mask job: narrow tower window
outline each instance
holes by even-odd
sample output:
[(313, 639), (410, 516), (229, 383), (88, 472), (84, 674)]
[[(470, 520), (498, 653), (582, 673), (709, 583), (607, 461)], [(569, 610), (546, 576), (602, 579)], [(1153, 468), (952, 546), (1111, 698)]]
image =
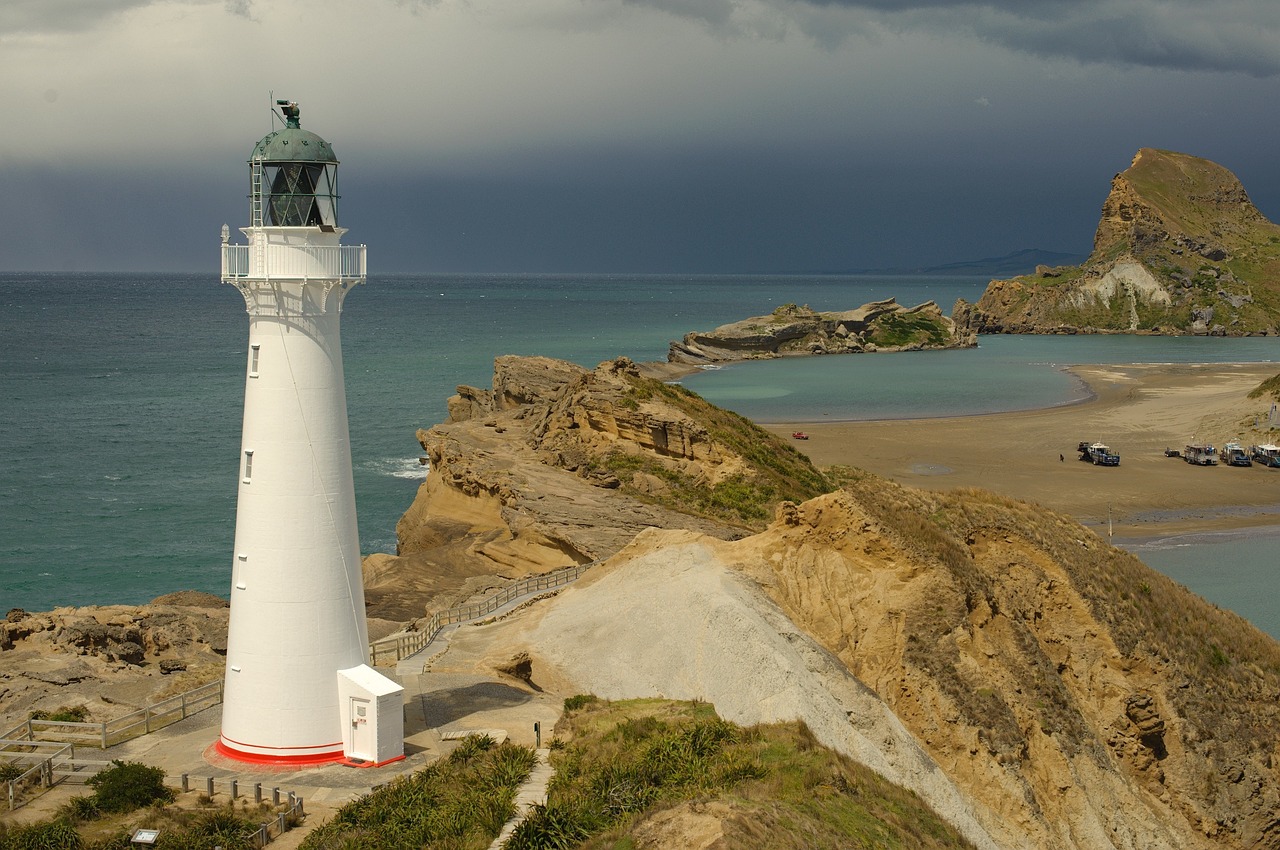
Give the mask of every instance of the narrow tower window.
[(244, 455), (244, 464), (243, 483), (249, 484), (252, 476), (253, 454), (253, 450), (245, 450)]
[(251, 353), (249, 373), (249, 377), (258, 377), (260, 353), (260, 344), (251, 344)]

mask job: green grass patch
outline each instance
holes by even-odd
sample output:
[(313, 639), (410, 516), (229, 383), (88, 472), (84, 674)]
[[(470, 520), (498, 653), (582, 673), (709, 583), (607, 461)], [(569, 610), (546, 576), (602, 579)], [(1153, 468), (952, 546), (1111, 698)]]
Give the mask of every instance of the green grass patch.
[(417, 850), (422, 847), (454, 850), (481, 850), (489, 845), (513, 813), (516, 790), (528, 776), (537, 759), (531, 749), (506, 742), (498, 745), (486, 736), (470, 736), (447, 757), (418, 772), (398, 778), (387, 785), (342, 807), (331, 821), (315, 829), (302, 843), (303, 850)]
[(887, 314), (876, 319), (865, 337), (868, 341), (879, 347), (901, 347), (915, 344), (930, 345), (944, 345), (950, 343), (950, 335), (944, 322), (941, 318), (923, 313), (897, 312)]
[[(626, 397), (640, 403), (652, 401), (669, 405), (705, 429), (708, 441), (746, 461), (743, 471), (714, 483), (680, 472), (678, 465), (663, 456), (617, 451), (593, 458), (593, 466), (617, 475), (627, 492), (684, 512), (710, 516), (753, 527), (761, 527), (771, 519), (775, 508), (781, 500), (803, 501), (836, 488), (806, 457), (785, 440), (760, 428), (741, 415), (718, 408), (684, 387), (637, 376), (627, 376), (631, 387)], [(646, 495), (632, 485), (637, 473), (643, 472), (664, 482), (666, 492)]]
[(1280, 402), (1280, 373), (1275, 376), (1266, 380), (1248, 394), (1248, 398), (1253, 399), (1257, 399), (1269, 397)]
[(716, 717), (713, 707), (703, 702), (675, 702), (651, 699), (612, 703), (594, 700), (565, 715), (556, 732), (569, 740), (551, 755), (557, 772), (549, 789), (548, 803), (519, 826), (506, 847), (510, 850), (577, 847), (618, 849), (638, 846), (633, 829), (648, 817), (696, 800), (704, 808), (713, 801), (722, 815), (726, 846), (754, 846), (774, 848), (941, 848), (970, 846), (913, 794), (819, 745), (808, 728), (800, 723), (773, 724), (745, 729)]

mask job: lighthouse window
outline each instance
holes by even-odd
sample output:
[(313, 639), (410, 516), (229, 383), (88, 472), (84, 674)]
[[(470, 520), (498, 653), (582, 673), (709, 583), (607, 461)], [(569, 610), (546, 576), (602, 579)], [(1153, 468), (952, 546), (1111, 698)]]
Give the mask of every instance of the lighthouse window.
[(243, 483), (250, 483), (252, 475), (253, 451), (247, 449), (244, 453), (244, 464)]
[(260, 345), (254, 343), (251, 347), (251, 359), (249, 371), (249, 377), (258, 377), (260, 349)]
[(266, 207), (269, 218), (268, 224), (279, 226), (315, 226), (335, 224), (336, 196), (334, 192), (334, 165), (298, 163), (282, 163), (266, 165), (266, 175), (270, 193)]

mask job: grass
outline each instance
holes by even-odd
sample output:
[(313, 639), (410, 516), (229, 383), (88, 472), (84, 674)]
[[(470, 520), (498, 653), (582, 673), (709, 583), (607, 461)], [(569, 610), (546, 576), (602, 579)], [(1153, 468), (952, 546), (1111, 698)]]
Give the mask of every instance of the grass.
[[(680, 511), (713, 517), (759, 529), (772, 518), (775, 507), (783, 500), (802, 501), (835, 489), (812, 463), (785, 440), (762, 429), (743, 417), (715, 406), (683, 387), (629, 374), (627, 391), (623, 406), (637, 409), (645, 402), (668, 405), (693, 422), (704, 433), (695, 433), (693, 438), (707, 441), (720, 451), (743, 459), (743, 470), (713, 483), (702, 476), (689, 474), (673, 459), (656, 454), (616, 451), (593, 457), (593, 467), (613, 473), (622, 482), (624, 491)], [(639, 472), (662, 480), (666, 490), (658, 494), (646, 493), (633, 484)]]
[(867, 341), (879, 347), (900, 347), (917, 344), (928, 345), (945, 345), (952, 341), (944, 320), (924, 313), (898, 312), (886, 314), (877, 318), (865, 336)]
[(1280, 374), (1277, 375), (1263, 382), (1248, 394), (1248, 398), (1253, 399), (1270, 398), (1280, 402)]
[(650, 699), (613, 703), (588, 699), (567, 712), (555, 731), (568, 740), (552, 750), (556, 773), (549, 789), (548, 803), (518, 827), (507, 846), (511, 850), (570, 847), (625, 849), (638, 846), (637, 829), (655, 815), (679, 817), (683, 807), (695, 802), (701, 811), (720, 812), (725, 846), (789, 848), (937, 848), (970, 846), (913, 794), (819, 745), (808, 728), (800, 723), (771, 724), (745, 729), (718, 718), (710, 704)]
[(315, 829), (302, 843), (303, 850), (412, 850), (425, 847), (440, 850), (484, 850), (498, 834), (503, 824), (513, 815), (516, 790), (531, 772), (537, 758), (531, 749), (506, 742), (498, 744), (486, 736), (469, 736), (447, 757), (420, 771), (398, 779), (341, 808), (333, 820)]

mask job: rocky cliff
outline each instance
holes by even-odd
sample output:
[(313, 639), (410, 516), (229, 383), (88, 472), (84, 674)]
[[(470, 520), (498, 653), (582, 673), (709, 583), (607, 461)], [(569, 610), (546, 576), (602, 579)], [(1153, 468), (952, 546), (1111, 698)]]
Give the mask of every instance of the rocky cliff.
[(1241, 183), (1229, 170), (1207, 160), (1179, 153), (1143, 148), (1126, 171), (1116, 175), (1102, 209), (1091, 256), (1082, 266), (1039, 267), (1035, 274), (991, 282), (976, 306), (960, 302), (952, 314), (958, 325), (982, 333), (1082, 333), (1105, 332), (1237, 335), (1280, 334), (1280, 229), (1254, 207)]
[(647, 378), (625, 357), (592, 370), (542, 357), (498, 357), (491, 389), (462, 386), (449, 401), (450, 421), (417, 434), (432, 470), (397, 527), (398, 555), (366, 558), (366, 596), (372, 612), (402, 619), (422, 616), (426, 607), (442, 608), (500, 580), (609, 557), (646, 527), (693, 529), (717, 537), (738, 537), (766, 523), (779, 499), (807, 498), (831, 488), (823, 476), (784, 441), (678, 387)]
[(670, 343), (668, 359), (672, 363), (697, 365), (784, 356), (973, 347), (977, 337), (965, 328), (959, 328), (931, 301), (906, 309), (892, 298), (866, 304), (853, 310), (838, 312), (817, 312), (807, 306), (783, 305), (766, 316), (752, 317), (705, 332), (689, 332), (682, 341)]
[[(800, 716), (821, 739), (915, 789), (980, 846), (1045, 848), (1268, 848), (1280, 840), (1280, 646), (1238, 617), (1204, 602), (1068, 518), (982, 491), (927, 493), (853, 471), (838, 491), (819, 496), (831, 484), (784, 443), (731, 427), (730, 417), (677, 388), (642, 379), (625, 359), (588, 370), (540, 358), (502, 358), (489, 391), (463, 387), (450, 404), (451, 422), (419, 434), (434, 469), (400, 528), (402, 553), (426, 572), (465, 552), (477, 572), (534, 569), (616, 555), (599, 575), (535, 612), (523, 645), (488, 648), (495, 658), (521, 650), (577, 686), (610, 697), (658, 696), (707, 699), (738, 723)], [(743, 577), (770, 597), (781, 614), (743, 610), (726, 570)], [(766, 504), (780, 505), (772, 524), (756, 518)]]
[[(743, 724), (801, 718), (820, 741), (912, 789), (978, 847), (1049, 850), (1179, 848), (1272, 848), (1280, 841), (1280, 646), (1237, 617), (1208, 604), (1065, 517), (977, 490), (935, 495), (868, 476), (852, 480), (845, 490), (781, 508), (776, 522), (759, 534), (731, 542), (651, 530), (521, 627), (498, 633), (531, 654), (535, 677), (554, 671), (581, 689), (612, 699), (657, 696), (710, 701), (724, 717)], [(755, 598), (763, 590), (777, 608)]]

